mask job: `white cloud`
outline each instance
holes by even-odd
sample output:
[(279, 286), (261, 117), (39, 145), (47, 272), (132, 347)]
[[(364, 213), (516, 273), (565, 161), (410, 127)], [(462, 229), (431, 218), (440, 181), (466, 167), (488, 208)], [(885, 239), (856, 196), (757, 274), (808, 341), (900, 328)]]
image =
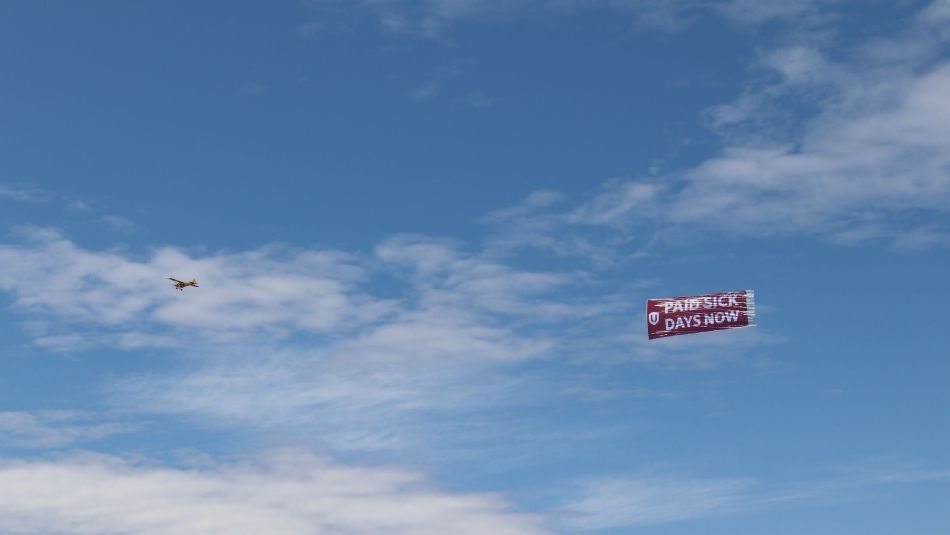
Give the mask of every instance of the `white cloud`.
[(526, 321), (588, 316), (605, 311), (593, 301), (569, 301), (552, 297), (557, 291), (574, 286), (584, 281), (586, 274), (579, 272), (564, 273), (520, 270), (507, 265), (489, 255), (463, 252), (459, 243), (420, 236), (400, 235), (382, 242), (376, 249), (376, 256), (386, 263), (408, 269), (418, 301), (426, 308), (461, 311), (468, 310), (478, 313), (480, 317), (517, 316)]
[(87, 203), (81, 200), (71, 200), (66, 203), (66, 209), (70, 211), (77, 212), (92, 212), (94, 208)]
[[(569, 13), (579, 11), (609, 11), (629, 16), (643, 26), (672, 31), (683, 29), (701, 16), (716, 15), (738, 25), (751, 26), (778, 20), (814, 24), (821, 19), (822, 7), (837, 2), (818, 0), (731, 0), (713, 3), (693, 0), (440, 0), (358, 0), (347, 5), (367, 10), (375, 15), (383, 28), (392, 32), (427, 37), (438, 37), (453, 25), (468, 21), (482, 21), (507, 18)], [(346, 6), (344, 2), (324, 1), (316, 4), (325, 14), (327, 5)]]
[(861, 223), (865, 217), (896, 217), (913, 209), (945, 212), (950, 203), (950, 69), (950, 64), (942, 64), (922, 74), (891, 81), (883, 91), (892, 95), (886, 102), (871, 102), (854, 109), (845, 103), (845, 114), (832, 107), (815, 120), (797, 145), (768, 147), (733, 146), (689, 172), (681, 189), (666, 194), (666, 223), (689, 223), (710, 225), (745, 234), (841, 232)]
[(74, 411), (49, 411), (27, 412), (6, 411), (0, 413), (0, 446), (9, 446), (21, 448), (58, 448), (78, 443), (98, 440), (115, 434), (131, 432), (136, 428), (128, 424), (113, 422), (102, 422), (93, 414)]
[(397, 469), (348, 467), (308, 454), (281, 452), (264, 457), (200, 469), (185, 470), (130, 462), (113, 456), (77, 455), (51, 460), (0, 462), (0, 532), (15, 534), (67, 533), (71, 535), (102, 534), (156, 535), (249, 534), (295, 535), (319, 533), (349, 535), (388, 533), (407, 535), (429, 535), (437, 533), (517, 535), (539, 535), (545, 532), (535, 518), (510, 512), (508, 505), (497, 496), (485, 494), (451, 494), (432, 488), (418, 474)]
[(19, 184), (4, 184), (0, 183), (0, 200), (6, 199), (23, 202), (39, 202), (48, 200), (48, 194), (43, 190), (29, 185)]
[[(598, 243), (624, 244), (624, 240), (639, 238), (638, 245), (669, 234), (683, 236), (683, 232), (665, 233), (665, 229), (689, 228), (748, 236), (817, 235), (833, 241), (851, 243), (869, 239), (884, 240), (898, 248), (913, 249), (948, 245), (950, 237), (946, 216), (950, 208), (950, 62), (940, 59), (938, 44), (950, 38), (941, 22), (946, 2), (936, 2), (921, 12), (903, 34), (858, 46), (847, 61), (829, 61), (821, 39), (807, 44), (791, 44), (763, 55), (757, 65), (778, 76), (778, 80), (748, 87), (734, 102), (708, 109), (707, 116), (713, 127), (725, 137), (721, 152), (691, 169), (661, 177), (608, 181), (600, 194), (574, 208), (556, 213), (536, 210), (527, 203), (506, 213), (513, 230), (507, 245), (529, 245), (555, 251), (589, 255), (603, 263)], [(818, 111), (805, 121), (787, 116), (789, 106), (814, 106)], [(613, 243), (591, 233), (598, 227), (611, 230)], [(897, 63), (885, 50), (902, 50), (902, 61)]]
[(419, 86), (411, 91), (409, 95), (411, 99), (417, 102), (426, 102), (434, 99), (441, 90), (444, 83), (444, 80), (433, 80)]
[(535, 209), (550, 207), (565, 200), (565, 196), (559, 192), (551, 190), (538, 190), (533, 192), (525, 199), (517, 205), (507, 208), (494, 211), (485, 216), (483, 219), (488, 222), (508, 222), (520, 217), (533, 214)]
[[(821, 110), (789, 144), (769, 146), (749, 141), (727, 146), (720, 156), (710, 159), (688, 173), (679, 191), (668, 196), (670, 212), (676, 214), (675, 221), (704, 222), (744, 233), (809, 232), (856, 234), (854, 229), (874, 225), (877, 233), (896, 239), (907, 232), (920, 233), (919, 229), (898, 228), (889, 221), (912, 211), (946, 212), (950, 198), (950, 63), (933, 61), (937, 42), (949, 36), (931, 16), (943, 2), (935, 2), (923, 11), (900, 36), (873, 41), (859, 49), (854, 62), (831, 63), (816, 45), (794, 44), (767, 54), (762, 65), (782, 75), (779, 83), (760, 88), (755, 97), (762, 106), (781, 106), (789, 92), (804, 89)], [(887, 50), (914, 51), (895, 64)], [(740, 123), (748, 118), (739, 115), (734, 122)]]
[(841, 2), (834, 0), (724, 0), (716, 2), (705, 2), (701, 0), (607, 0), (597, 3), (580, 0), (554, 0), (545, 4), (551, 7), (562, 7), (566, 5), (576, 8), (602, 7), (632, 14), (636, 16), (639, 23), (643, 26), (669, 31), (679, 31), (687, 27), (701, 17), (709, 15), (716, 15), (737, 26), (748, 27), (777, 21), (790, 22), (798, 26), (813, 26), (821, 23), (823, 19), (823, 10)]
[[(81, 324), (100, 328), (100, 332), (85, 330), (85, 334), (105, 340), (123, 339), (125, 345), (133, 346), (160, 339), (171, 330), (184, 331), (207, 338), (231, 338), (254, 333), (284, 334), (290, 332), (324, 333), (346, 331), (373, 321), (388, 313), (391, 303), (364, 295), (355, 288), (365, 271), (348, 255), (335, 251), (268, 248), (238, 253), (223, 253), (194, 257), (180, 250), (168, 247), (155, 250), (148, 259), (137, 260), (114, 251), (89, 251), (76, 246), (55, 230), (33, 228), (20, 231), (27, 238), (25, 243), (0, 246), (0, 289), (14, 294), (14, 307), (49, 320), (48, 325)], [(198, 278), (202, 287), (185, 292), (173, 292), (167, 277)], [(43, 332), (49, 346), (58, 345), (76, 332)]]
[(381, 243), (375, 252), (386, 268), (405, 270), (410, 283), (406, 296), (386, 319), (334, 339), (306, 345), (290, 341), (247, 348), (219, 346), (196, 350), (200, 357), (195, 368), (165, 377), (125, 378), (115, 386), (116, 404), (155, 412), (185, 415), (209, 422), (295, 429), (336, 450), (406, 447), (421, 439), (413, 433), (421, 426), (433, 425), (434, 415), (458, 414), (506, 403), (516, 391), (517, 382), (505, 378), (506, 367), (550, 353), (557, 339), (545, 330), (535, 332), (533, 325), (548, 325), (605, 312), (598, 307), (583, 304), (571, 315), (571, 307), (541, 298), (542, 294), (570, 283), (570, 277), (555, 274), (523, 272), (464, 252), (451, 242), (415, 236), (400, 236)]
[(130, 231), (135, 228), (135, 224), (131, 219), (116, 215), (104, 215), (100, 219), (115, 230), (122, 231)]
[(313, 37), (319, 34), (325, 30), (325, 26), (324, 23), (314, 21), (306, 23), (299, 26), (297, 30), (299, 35), (302, 37), (308, 38)]
[(630, 182), (617, 184), (612, 192), (608, 195), (601, 195), (576, 209), (568, 215), (568, 221), (574, 223), (582, 223), (596, 225), (604, 224), (609, 225), (617, 224), (624, 218), (628, 216), (637, 217), (652, 216), (656, 214), (655, 209), (660, 192), (660, 188), (654, 184)]
[[(478, 361), (494, 351), (511, 352), (506, 338), (490, 342), (465, 340), (458, 332), (409, 331), (404, 334), (426, 336), (417, 340), (401, 334), (387, 346), (376, 344), (365, 348), (356, 341), (326, 352), (272, 347), (259, 350), (222, 349), (201, 355), (194, 368), (178, 373), (123, 378), (113, 384), (113, 400), (116, 407), (135, 407), (136, 412), (178, 415), (214, 427), (220, 426), (269, 430), (271, 435), (303, 438), (313, 444), (336, 451), (374, 450), (411, 451), (418, 447), (431, 447), (441, 434), (420, 432), (438, 430), (443, 419), (506, 404), (515, 395), (517, 382), (506, 377), (504, 364)], [(438, 334), (449, 340), (436, 340)], [(426, 347), (431, 341), (438, 347)], [(416, 347), (426, 354), (418, 355)]]
[(546, 190), (540, 190), (532, 193), (523, 201), (513, 206), (491, 212), (480, 220), (484, 223), (491, 225), (493, 231), (486, 240), (486, 249), (493, 255), (503, 256), (518, 248), (527, 247), (543, 250), (564, 257), (576, 255), (586, 257), (597, 267), (611, 267), (616, 265), (620, 254), (620, 248), (626, 240), (615, 236), (597, 236), (588, 227), (579, 232), (575, 225), (580, 217), (578, 208), (565, 214), (559, 205), (566, 203), (566, 198), (562, 193)]
[[(192, 255), (172, 247), (158, 248), (142, 259), (117, 251), (84, 250), (53, 229), (26, 228), (19, 231), (25, 239), (17, 244), (0, 244), (0, 290), (14, 295), (13, 307), (36, 318), (31, 332), (48, 347), (67, 347), (72, 343), (117, 343), (125, 347), (141, 347), (153, 342), (160, 346), (169, 345), (169, 336), (178, 333), (205, 340), (236, 340), (252, 334), (279, 338), (294, 334), (352, 335), (361, 337), (367, 345), (396, 331), (453, 331), (463, 338), (489, 340), (499, 336), (499, 315), (529, 323), (600, 314), (607, 310), (594, 299), (564, 301), (553, 297), (556, 292), (584, 281), (586, 274), (523, 271), (478, 253), (465, 252), (457, 242), (414, 236), (400, 236), (384, 241), (376, 249), (376, 260), (331, 250), (295, 250), (272, 246), (244, 252)], [(406, 297), (402, 300), (377, 298), (367, 288), (375, 270), (396, 276)], [(184, 279), (197, 278), (201, 287), (174, 292), (168, 276)], [(524, 353), (520, 348), (505, 352), (494, 351), (502, 359)]]
[(572, 531), (583, 531), (667, 523), (728, 513), (748, 506), (750, 499), (748, 492), (752, 482), (744, 479), (703, 479), (646, 476), (625, 478), (608, 478), (584, 481), (579, 486), (576, 499), (563, 506), (560, 511), (563, 525)]
[(409, 97), (416, 102), (425, 102), (433, 100), (439, 96), (446, 84), (460, 73), (460, 68), (455, 65), (450, 65), (440, 69), (429, 79), (414, 89), (409, 93)]
[(806, 18), (815, 17), (818, 13), (821, 4), (835, 4), (835, 0), (795, 0), (773, 1), (751, 0), (730, 0), (728, 1), (714, 4), (714, 8), (731, 21), (742, 24), (759, 24), (779, 19), (795, 19), (799, 21)]
[[(37, 345), (56, 350), (75, 350), (106, 344), (125, 349), (164, 347), (176, 349), (182, 358), (164, 372), (116, 379), (108, 387), (115, 408), (134, 407), (137, 413), (173, 414), (213, 427), (268, 430), (268, 435), (292, 435), (333, 450), (408, 450), (440, 436), (446, 422), (549, 394), (526, 391), (524, 380), (510, 375), (514, 367), (531, 360), (565, 356), (591, 349), (584, 344), (593, 337), (614, 343), (617, 329), (629, 331), (627, 322), (617, 324), (635, 302), (611, 287), (606, 296), (588, 273), (531, 271), (511, 266), (489, 251), (469, 251), (462, 242), (402, 234), (379, 243), (371, 257), (332, 251), (292, 250), (272, 246), (245, 252), (192, 255), (167, 246), (138, 257), (127, 252), (84, 250), (54, 230), (29, 228), (22, 243), (0, 246), (0, 288), (14, 295), (14, 308), (31, 320), (25, 325)], [(164, 276), (199, 278), (201, 288), (175, 292)], [(554, 203), (559, 195), (547, 192), (528, 199), (533, 210)], [(640, 363), (663, 359), (621, 337), (618, 347), (644, 351)], [(386, 277), (386, 300), (373, 295), (376, 273)], [(486, 425), (485, 436), (504, 431)]]
[[(0, 288), (14, 295), (14, 308), (32, 320), (25, 325), (37, 345), (55, 350), (77, 350), (105, 344), (123, 348), (166, 347), (184, 351), (179, 369), (160, 375), (121, 378), (112, 386), (116, 406), (157, 413), (181, 415), (213, 425), (267, 427), (297, 431), (334, 449), (376, 449), (413, 443), (413, 426), (428, 425), (430, 415), (453, 415), (506, 403), (516, 394), (518, 382), (505, 378), (508, 367), (563, 351), (572, 325), (623, 312), (628, 305), (615, 296), (604, 298), (585, 292), (567, 298), (561, 293), (587, 283), (585, 274), (523, 270), (449, 240), (403, 235), (382, 241), (371, 258), (330, 251), (308, 251), (267, 248), (244, 252), (191, 255), (175, 248), (160, 248), (141, 258), (119, 251), (92, 251), (81, 248), (53, 230), (31, 228), (23, 243), (0, 246)], [(163, 276), (198, 277), (202, 287), (177, 293)], [(392, 298), (380, 299), (371, 294), (374, 273), (385, 275)]]
[(728, 515), (734, 515), (791, 505), (808, 506), (825, 505), (845, 500), (866, 499), (869, 495), (877, 497), (890, 485), (950, 481), (950, 471), (938, 468), (927, 468), (874, 458), (851, 466), (835, 467), (834, 476), (794, 482), (773, 482), (769, 485), (751, 478), (695, 477), (654, 472), (578, 480), (569, 490), (572, 494), (552, 515), (559, 525), (572, 532), (619, 528), (632, 528)]

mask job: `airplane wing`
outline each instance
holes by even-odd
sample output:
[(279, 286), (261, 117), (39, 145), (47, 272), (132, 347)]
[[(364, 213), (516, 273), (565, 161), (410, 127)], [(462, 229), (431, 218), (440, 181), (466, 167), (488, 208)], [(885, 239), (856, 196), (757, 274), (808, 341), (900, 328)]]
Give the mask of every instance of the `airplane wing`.
[(168, 278), (168, 280), (171, 280), (177, 283), (182, 283), (182, 281), (172, 278)]

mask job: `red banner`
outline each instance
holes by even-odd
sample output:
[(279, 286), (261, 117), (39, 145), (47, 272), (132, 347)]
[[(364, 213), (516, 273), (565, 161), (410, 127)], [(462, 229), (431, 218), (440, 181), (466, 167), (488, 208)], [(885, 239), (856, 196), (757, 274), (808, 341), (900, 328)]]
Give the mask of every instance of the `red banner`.
[(702, 332), (751, 326), (755, 324), (755, 303), (753, 290), (656, 299), (648, 299), (647, 304), (647, 327), (649, 339)]

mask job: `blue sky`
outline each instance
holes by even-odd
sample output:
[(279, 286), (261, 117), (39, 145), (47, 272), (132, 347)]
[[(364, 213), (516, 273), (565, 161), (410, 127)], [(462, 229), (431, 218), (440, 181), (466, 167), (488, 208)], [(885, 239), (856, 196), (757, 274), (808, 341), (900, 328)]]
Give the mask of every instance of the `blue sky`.
[[(949, 2), (533, 0), (313, 0), (282, 3), (3, 3), (0, 7), (0, 511), (0, 532), (29, 534), (425, 534), (945, 533), (950, 524), (950, 402), (946, 300), (950, 291), (950, 6)], [(646, 298), (755, 288), (760, 322), (753, 328), (647, 341), (643, 313)], [(168, 277), (199, 278), (201, 288), (175, 292)]]

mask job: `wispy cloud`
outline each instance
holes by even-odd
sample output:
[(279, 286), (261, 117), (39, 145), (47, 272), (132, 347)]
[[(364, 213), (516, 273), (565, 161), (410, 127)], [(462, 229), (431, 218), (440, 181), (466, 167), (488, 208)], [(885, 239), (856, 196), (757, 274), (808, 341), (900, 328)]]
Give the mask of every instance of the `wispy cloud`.
[[(288, 331), (322, 332), (353, 327), (375, 320), (388, 312), (391, 304), (362, 294), (354, 287), (365, 271), (348, 255), (333, 251), (297, 251), (275, 248), (194, 258), (175, 248), (157, 249), (147, 260), (136, 260), (111, 251), (89, 251), (78, 247), (55, 230), (31, 228), (21, 232), (26, 238), (23, 244), (0, 246), (0, 289), (14, 294), (16, 307), (26, 312), (55, 319), (51, 324), (67, 325), (72, 322), (99, 327), (106, 333), (144, 332), (147, 324), (202, 333), (207, 336), (233, 336), (243, 332), (267, 332), (275, 336)], [(209, 291), (184, 294), (170, 292), (168, 277), (198, 278)], [(95, 330), (84, 329), (83, 333), (95, 335)]]
[[(122, 378), (111, 387), (116, 407), (139, 407), (141, 411), (179, 415), (213, 424), (295, 429), (334, 449), (376, 449), (413, 444), (415, 427), (469, 412), (496, 408), (518, 396), (519, 382), (507, 377), (509, 367), (570, 350), (573, 330), (629, 309), (621, 299), (568, 291), (588, 282), (585, 272), (530, 271), (509, 265), (497, 257), (455, 241), (414, 235), (400, 235), (380, 242), (370, 257), (323, 250), (289, 250), (275, 246), (245, 252), (192, 255), (174, 248), (161, 248), (139, 257), (116, 251), (91, 251), (78, 246), (53, 229), (28, 228), (21, 243), (0, 246), (1, 289), (14, 295), (14, 308), (32, 320), (26, 323), (38, 346), (56, 350), (80, 350), (102, 344), (128, 349), (146, 347), (191, 348), (179, 369), (164, 374)], [(176, 293), (164, 276), (198, 277), (201, 289)], [(385, 275), (391, 287), (385, 299), (374, 295), (374, 274)]]
[(409, 94), (411, 99), (417, 102), (425, 102), (434, 99), (441, 90), (445, 80), (438, 79), (436, 80), (432, 80), (421, 85), (412, 90)]
[(425, 102), (433, 100), (442, 92), (445, 85), (452, 79), (458, 76), (460, 69), (456, 66), (452, 65), (441, 69), (427, 81), (410, 91), (409, 95), (411, 99), (417, 102)]
[[(460, 338), (460, 332), (424, 332), (408, 330), (405, 336), (416, 336), (418, 344), (410, 344), (402, 336), (388, 347), (374, 343), (370, 348), (351, 343), (324, 352), (264, 346), (258, 351), (220, 348), (213, 353), (203, 353), (193, 369), (159, 375), (123, 378), (111, 385), (115, 407), (136, 407), (136, 412), (171, 414), (211, 426), (270, 430), (284, 436), (298, 437), (332, 451), (410, 451), (423, 446), (437, 451), (433, 441), (445, 441), (451, 438), (437, 432), (444, 420), (506, 405), (514, 396), (518, 382), (506, 378), (502, 366), (477, 360), (494, 351), (510, 352), (505, 338), (490, 342)], [(431, 351), (445, 360), (430, 360), (413, 352), (416, 345), (420, 351)]]
[(950, 468), (944, 466), (940, 467), (924, 466), (904, 458), (891, 456), (860, 459), (837, 469), (841, 483), (846, 485), (863, 486), (886, 484), (907, 484), (929, 482), (950, 481)]
[[(211, 427), (269, 430), (279, 435), (298, 436), (333, 451), (406, 451), (456, 439), (445, 431), (461, 418), (482, 418), (481, 440), (511, 433), (491, 412), (564, 395), (589, 399), (621, 396), (634, 399), (663, 398), (665, 394), (645, 389), (616, 388), (596, 391), (547, 376), (531, 385), (516, 371), (544, 359), (562, 358), (574, 362), (593, 354), (603, 366), (641, 364), (650, 366), (713, 367), (764, 342), (758, 338), (731, 340), (727, 357), (716, 353), (717, 344), (647, 346), (637, 341), (629, 317), (642, 301), (591, 278), (592, 274), (578, 269), (541, 271), (518, 267), (495, 246), (480, 247), (454, 240), (417, 235), (397, 235), (379, 242), (370, 255), (272, 246), (247, 251), (192, 253), (168, 246), (144, 252), (84, 249), (54, 229), (21, 228), (21, 242), (0, 245), (0, 289), (12, 295), (14, 309), (26, 318), (36, 344), (49, 349), (73, 351), (104, 345), (127, 349), (158, 347), (174, 349), (181, 358), (162, 373), (121, 377), (106, 386), (114, 408), (135, 407), (136, 413), (174, 415)], [(539, 211), (558, 207), (563, 197), (553, 192), (538, 192), (521, 205), (488, 216), (496, 224), (529, 219)], [(202, 288), (176, 293), (165, 277), (198, 278)], [(377, 277), (386, 279), (382, 293)]]
[[(514, 230), (499, 242), (591, 256), (600, 265), (619, 244), (632, 251), (668, 236), (667, 229), (694, 228), (701, 234), (712, 232), (755, 237), (783, 235), (820, 236), (835, 242), (883, 241), (903, 250), (950, 245), (950, 230), (944, 218), (950, 203), (950, 67), (936, 52), (940, 43), (947, 43), (945, 2), (935, 2), (918, 14), (900, 36), (866, 42), (846, 63), (830, 60), (820, 40), (787, 45), (763, 55), (759, 67), (779, 76), (777, 81), (751, 86), (736, 101), (708, 110), (707, 116), (725, 141), (720, 153), (692, 168), (659, 176), (610, 180), (599, 194), (573, 207), (557, 211), (538, 209), (530, 198), (520, 207), (495, 215), (490, 223), (504, 223)], [(812, 118), (773, 131), (772, 115), (792, 103), (804, 101), (818, 110)], [(896, 64), (886, 50), (900, 51), (902, 60)], [(597, 245), (608, 245), (608, 255)]]
[(679, 31), (703, 16), (718, 16), (738, 25), (749, 26), (779, 20), (793, 21), (799, 24), (821, 18), (822, 8), (836, 3), (822, 0), (794, 0), (790, 1), (772, 0), (728, 0), (724, 2), (712, 3), (695, 0), (668, 0), (660, 2), (645, 0), (608, 0), (597, 2), (582, 0), (360, 0), (353, 2), (325, 0), (315, 4), (324, 14), (350, 7), (366, 10), (374, 14), (382, 27), (391, 32), (424, 37), (439, 37), (451, 26), (466, 22), (570, 13), (580, 11), (608, 11), (629, 17), (641, 25), (666, 31)]
[(4, 199), (22, 202), (41, 202), (49, 200), (49, 196), (46, 191), (30, 185), (22, 184), (4, 184), (0, 183), (0, 200)]
[(579, 483), (576, 500), (565, 505), (559, 511), (560, 523), (572, 531), (586, 531), (620, 527), (631, 527), (667, 523), (728, 513), (747, 506), (750, 499), (749, 491), (754, 482), (746, 479), (701, 479), (645, 476), (629, 478), (609, 478), (589, 480)]
[(314, 455), (290, 452), (279, 452), (268, 455), (200, 469), (179, 469), (147, 463), (141, 464), (110, 456), (78, 454), (53, 460), (11, 461), (0, 463), (0, 531), (13, 534), (69, 533), (80, 534), (123, 533), (135, 535), (212, 534), (256, 534), (290, 535), (320, 533), (375, 534), (387, 532), (409, 535), (438, 533), (518, 535), (540, 535), (545, 533), (535, 518), (511, 512), (509, 506), (497, 496), (486, 494), (453, 494), (433, 488), (419, 474), (396, 469), (344, 466)]
[(116, 215), (104, 215), (100, 219), (112, 228), (116, 230), (127, 232), (132, 230), (135, 228), (135, 224), (131, 219)]
[(711, 8), (735, 23), (751, 25), (782, 19), (793, 19), (799, 23), (820, 17), (821, 7), (837, 4), (838, 0), (800, 0), (778, 1), (743, 0), (729, 0), (729, 1), (713, 4)]
[(94, 441), (116, 434), (132, 432), (137, 427), (125, 423), (105, 421), (91, 413), (72, 411), (55, 411), (21, 412), (0, 412), (0, 447), (33, 448), (59, 448), (75, 444)]
[(836, 470), (834, 476), (805, 481), (767, 484), (754, 478), (706, 478), (648, 472), (640, 474), (580, 479), (571, 489), (571, 497), (551, 513), (556, 525), (575, 531), (593, 531), (612, 528), (631, 528), (721, 516), (731, 516), (784, 507), (820, 507), (846, 500), (862, 499), (893, 486), (930, 482), (950, 481), (950, 471), (943, 469), (925, 469), (902, 467), (878, 460)]
[(66, 203), (66, 209), (70, 211), (87, 213), (93, 211), (93, 208), (87, 203), (81, 200), (71, 200)]
[[(373, 258), (331, 250), (296, 250), (273, 246), (250, 251), (193, 256), (173, 247), (158, 248), (142, 259), (114, 251), (94, 251), (81, 248), (53, 229), (31, 227), (20, 229), (21, 243), (0, 245), (0, 289), (14, 295), (14, 307), (51, 325), (83, 324), (85, 334), (136, 334), (142, 342), (145, 334), (162, 335), (181, 330), (208, 340), (232, 340), (250, 333), (278, 338), (294, 334), (346, 334), (364, 339), (366, 344), (397, 332), (414, 332), (420, 324), (437, 331), (447, 326), (485, 341), (497, 336), (501, 317), (516, 318), (524, 325), (618, 312), (617, 304), (590, 297), (563, 298), (561, 290), (587, 281), (584, 272), (547, 272), (520, 270), (481, 252), (465, 252), (458, 243), (421, 236), (398, 236), (379, 243)], [(403, 299), (375, 297), (368, 284), (376, 272), (396, 276), (407, 296)], [(171, 291), (170, 277), (200, 280), (202, 288), (182, 293)], [(79, 334), (42, 329), (42, 322), (35, 327), (37, 336)], [(399, 324), (399, 329), (387, 328), (387, 323)]]
[(464, 251), (453, 242), (416, 236), (400, 236), (382, 242), (376, 249), (376, 259), (392, 273), (409, 281), (405, 296), (386, 318), (326, 341), (262, 343), (252, 349), (218, 346), (200, 350), (197, 367), (164, 377), (125, 378), (114, 389), (118, 405), (138, 406), (148, 411), (185, 415), (211, 421), (299, 430), (321, 437), (317, 440), (334, 449), (372, 449), (402, 447), (415, 442), (412, 429), (447, 415), (498, 407), (515, 396), (519, 382), (506, 378), (505, 368), (551, 353), (557, 339), (547, 331), (549, 326), (606, 311), (583, 301), (576, 307), (547, 298), (548, 293), (572, 283), (571, 274), (524, 272)]
[(567, 207), (567, 197), (560, 193), (550, 190), (540, 190), (531, 193), (518, 204), (491, 212), (480, 220), (493, 228), (486, 240), (486, 248), (501, 254), (507, 254), (512, 250), (525, 247), (543, 250), (559, 256), (582, 256), (588, 258), (597, 267), (614, 267), (622, 256), (621, 247), (627, 238), (595, 232), (588, 228), (578, 230), (573, 221), (572, 208)]
[(325, 30), (325, 25), (317, 21), (313, 21), (300, 25), (297, 30), (299, 35), (302, 37), (308, 38), (313, 37), (319, 34)]

